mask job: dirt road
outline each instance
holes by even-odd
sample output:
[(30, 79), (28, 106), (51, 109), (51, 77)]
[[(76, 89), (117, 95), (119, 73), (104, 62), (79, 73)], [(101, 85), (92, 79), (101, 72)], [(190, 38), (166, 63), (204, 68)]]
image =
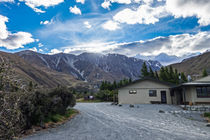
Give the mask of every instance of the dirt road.
[[(79, 103), (74, 107), (79, 110), (80, 114), (70, 121), (63, 125), (57, 128), (44, 131), (34, 135), (25, 138), (25, 140), (141, 140), (152, 140), (150, 139), (170, 140), (174, 139), (179, 140), (183, 139), (200, 140), (210, 139), (210, 128), (206, 127), (204, 122), (196, 121), (184, 118), (178, 115), (167, 112), (179, 110), (182, 110), (178, 107), (167, 105), (140, 105), (133, 108), (131, 108), (125, 104), (121, 107), (109, 104), (111, 103)], [(164, 110), (166, 113), (159, 113), (159, 110)]]

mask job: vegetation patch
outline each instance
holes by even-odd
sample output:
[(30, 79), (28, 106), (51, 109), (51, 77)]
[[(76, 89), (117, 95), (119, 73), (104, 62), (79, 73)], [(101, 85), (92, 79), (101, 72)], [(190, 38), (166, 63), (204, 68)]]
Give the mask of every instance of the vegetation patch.
[(42, 91), (20, 92), (8, 92), (10, 93), (2, 92), (0, 95), (0, 139), (5, 139), (9, 140), (15, 137), (19, 137), (25, 134), (27, 130), (33, 129), (35, 125), (37, 129), (36, 131), (42, 129), (40, 128), (45, 128), (45, 122), (49, 121), (56, 122), (62, 121), (66, 119), (73, 111), (68, 109), (68, 107), (73, 107), (76, 103), (75, 97), (73, 95), (68, 89), (64, 88), (57, 88), (57, 89), (46, 91), (48, 90)]
[(57, 114), (51, 115), (46, 118), (44, 122), (47, 123), (56, 123), (60, 122), (58, 123), (64, 122), (70, 118), (78, 113), (78, 111), (74, 109), (68, 109), (65, 114), (61, 115), (62, 114)]
[(210, 118), (210, 112), (205, 112), (204, 115), (204, 117), (206, 117)]
[(90, 100), (85, 100), (84, 98), (81, 98), (76, 100), (77, 102), (78, 103), (95, 103), (102, 102), (102, 101), (98, 99)]

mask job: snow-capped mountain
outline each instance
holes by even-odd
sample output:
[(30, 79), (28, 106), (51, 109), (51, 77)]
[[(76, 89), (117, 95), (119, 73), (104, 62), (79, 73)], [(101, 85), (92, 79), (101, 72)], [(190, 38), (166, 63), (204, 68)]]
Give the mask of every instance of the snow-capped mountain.
[(147, 61), (140, 59), (132, 57), (128, 57), (123, 55), (115, 54), (108, 54), (106, 55), (94, 53), (83, 53), (79, 55), (67, 54), (62, 53), (53, 55), (49, 55), (38, 53), (31, 51), (23, 51), (21, 52), (15, 53), (30, 63), (32, 63), (42, 67), (47, 67), (53, 70), (64, 73), (72, 75), (76, 78), (80, 80), (86, 81), (92, 84), (97, 85), (102, 81), (106, 80), (111, 81), (116, 80), (120, 80), (124, 78), (130, 78), (135, 79), (139, 78), (139, 77), (141, 73), (140, 72), (143, 62), (144, 62), (154, 70), (159, 70), (162, 66), (158, 61), (154, 61), (150, 60)]
[(169, 55), (165, 53), (160, 53), (160, 54), (156, 56), (152, 55), (148, 56), (144, 56), (140, 54), (138, 54), (134, 57), (137, 58), (147, 60), (155, 60), (160, 62), (161, 64), (166, 66), (167, 65), (180, 62), (185, 59), (191, 58), (191, 57), (199, 55), (201, 53), (197, 53), (187, 54), (181, 57), (178, 57), (174, 55)]

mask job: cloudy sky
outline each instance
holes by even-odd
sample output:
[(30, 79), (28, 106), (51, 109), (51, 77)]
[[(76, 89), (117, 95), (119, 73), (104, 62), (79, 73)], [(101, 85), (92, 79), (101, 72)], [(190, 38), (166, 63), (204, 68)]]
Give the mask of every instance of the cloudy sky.
[(145, 56), (157, 55), (161, 53), (165, 53), (169, 55), (174, 55), (181, 57), (184, 55), (193, 53), (204, 52), (210, 48), (210, 0), (0, 0), (0, 51), (15, 52), (28, 49), (42, 53), (53, 54), (61, 52), (79, 54), (83, 52), (110, 53), (117, 53), (124, 54), (128, 56), (134, 56), (138, 54)]

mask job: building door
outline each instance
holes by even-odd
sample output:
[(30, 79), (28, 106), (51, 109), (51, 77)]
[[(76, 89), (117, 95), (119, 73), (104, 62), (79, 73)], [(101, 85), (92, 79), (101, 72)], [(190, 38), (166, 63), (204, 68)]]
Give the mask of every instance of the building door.
[(161, 91), (161, 102), (162, 104), (166, 104), (167, 102), (166, 91)]

